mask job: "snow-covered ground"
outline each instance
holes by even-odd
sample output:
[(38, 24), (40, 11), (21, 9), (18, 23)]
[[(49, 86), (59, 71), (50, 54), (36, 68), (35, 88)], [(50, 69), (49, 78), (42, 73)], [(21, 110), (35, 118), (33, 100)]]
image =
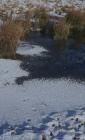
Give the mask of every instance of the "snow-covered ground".
[(2, 86), (0, 89), (0, 124), (4, 123), (4, 121), (8, 121), (11, 124), (18, 124), (29, 119), (31, 119), (32, 123), (35, 124), (40, 120), (42, 116), (51, 112), (61, 111), (64, 110), (75, 107), (80, 106), (84, 106), (85, 104), (85, 86), (81, 84), (73, 83), (71, 81), (61, 79), (63, 80), (58, 80), (54, 81), (54, 80), (49, 81), (49, 80), (44, 81), (40, 80), (34, 80), (26, 82), (25, 81), (23, 85), (7, 85), (3, 88)]
[[(21, 62), (20, 61), (0, 59), (0, 135), (0, 140), (40, 140), (40, 135), (44, 132), (49, 138), (47, 139), (50, 139), (50, 135), (52, 135), (52, 139), (55, 140), (72, 140), (72, 136), (76, 135), (75, 128), (73, 127), (78, 127), (75, 122), (75, 118), (79, 117), (78, 124), (80, 125), (80, 121), (81, 121), (82, 127), (80, 126), (79, 133), (82, 133), (82, 137), (84, 137), (84, 127), (82, 123), (83, 122), (84, 124), (85, 118), (85, 111), (82, 109), (75, 112), (76, 107), (77, 108), (81, 108), (85, 107), (85, 83), (80, 83), (73, 81), (69, 79), (44, 80), (32, 80), (26, 81), (21, 85), (17, 85), (14, 80), (18, 77), (22, 76), (26, 76), (30, 73), (24, 72), (26, 71), (21, 70), (19, 66)], [(30, 50), (29, 47), (25, 46), (25, 47), (20, 48), (19, 53), (23, 55), (29, 55)], [(38, 52), (37, 49), (40, 46), (36, 46), (32, 48), (31, 49), (31, 55), (35, 54), (37, 55), (43, 52), (44, 48)], [(58, 138), (60, 133), (62, 139)], [(56, 113), (52, 114), (52, 112), (59, 112), (61, 113)], [(71, 110), (70, 109), (75, 111), (68, 111), (66, 110)], [(50, 133), (51, 131), (52, 129), (52, 133)], [(59, 124), (60, 122), (61, 126)]]
[[(41, 81), (35, 80), (26, 82), (25, 81), (23, 85), (7, 85), (3, 88), (2, 86), (0, 89), (0, 125), (2, 125), (6, 122), (7, 122), (11, 125), (18, 125), (23, 123), (25, 121), (26, 123), (29, 119), (32, 126), (37, 126), (40, 122), (42, 119), (42, 118), (46, 116), (52, 112), (60, 112), (64, 110), (73, 109), (74, 109), (77, 107), (84, 107), (85, 105), (85, 86), (84, 84), (80, 84), (66, 80), (62, 79), (60, 80), (53, 80), (49, 81), (49, 80), (44, 81), (40, 80)], [(28, 138), (28, 135), (26, 135), (24, 136)], [(23, 134), (22, 135), (17, 137), (21, 137)], [(28, 122), (28, 126), (29, 128), (29, 124)], [(30, 140), (32, 138), (28, 139)]]
[(16, 60), (12, 60), (8, 59), (9, 60), (4, 59), (0, 59), (0, 86), (2, 89), (2, 86), (9, 85), (9, 84), (13, 84), (15, 79), (18, 77), (25, 76), (29, 75), (28, 74), (27, 72), (21, 69), (20, 70), (20, 66), (21, 62)]
[[(82, 109), (70, 110), (59, 113), (52, 113), (46, 116), (43, 116), (42, 121), (35, 127), (32, 126), (31, 123), (28, 122), (28, 123), (25, 122), (23, 126), (23, 124), (19, 126), (15, 126), (14, 128), (10, 128), (13, 126), (7, 126), (8, 130), (9, 131), (5, 130), (3, 135), (0, 136), (0, 140), (42, 140), (42, 136), (45, 135), (46, 139), (47, 140), (85, 140), (85, 108), (80, 108)], [(20, 131), (22, 132), (23, 129), (23, 132), (24, 133), (19, 134), (19, 130)]]
[(36, 45), (32, 45), (27, 42), (20, 42), (19, 47), (17, 49), (16, 53), (22, 55), (39, 55), (37, 56), (43, 55), (41, 54), (48, 51), (41, 46)]

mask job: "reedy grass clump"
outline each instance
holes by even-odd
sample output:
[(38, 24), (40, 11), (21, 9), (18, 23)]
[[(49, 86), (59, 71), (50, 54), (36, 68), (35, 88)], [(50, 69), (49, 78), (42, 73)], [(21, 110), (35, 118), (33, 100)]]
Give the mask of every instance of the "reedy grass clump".
[(45, 27), (49, 21), (49, 17), (47, 9), (43, 7), (38, 7), (40, 8), (36, 8), (34, 11), (35, 22), (36, 20), (40, 29), (43, 29), (44, 25)]
[(43, 134), (42, 136), (42, 140), (47, 140), (46, 136)]
[(70, 24), (71, 24), (72, 27), (75, 27), (79, 29), (84, 27), (85, 25), (85, 12), (81, 10), (76, 10), (72, 9), (74, 10), (69, 11), (66, 16), (66, 22)]
[(47, 24), (49, 20), (48, 12), (47, 11), (45, 8), (41, 8), (40, 10), (40, 14), (39, 21), (40, 28), (42, 28), (47, 25)]
[(20, 38), (21, 40), (25, 40), (27, 36), (27, 34), (28, 36), (31, 30), (31, 22), (27, 20), (16, 20), (15, 23), (20, 25), (22, 29), (23, 33), (22, 31), (22, 34)]
[(70, 24), (66, 23), (63, 19), (63, 21), (59, 21), (54, 27), (54, 38), (57, 40), (67, 40), (68, 37), (70, 33)]
[(78, 42), (80, 39), (80, 42), (85, 42), (85, 11), (83, 10), (75, 10), (73, 9), (72, 11), (68, 12), (68, 13), (66, 17), (66, 22), (70, 24), (71, 26), (71, 37), (77, 40)]
[[(55, 39), (59, 42), (64, 41), (65, 43), (68, 38), (69, 37), (74, 39), (75, 41), (80, 43), (81, 42), (85, 42), (85, 11), (83, 10), (77, 10), (73, 9), (68, 11), (66, 16), (64, 20), (59, 21), (54, 28)], [(63, 44), (63, 42), (61, 46), (65, 46)]]
[(7, 22), (3, 24), (0, 28), (0, 57), (9, 58), (15, 58), (16, 56), (16, 47), (18, 42), (22, 35), (23, 31), (23, 28), (19, 25), (21, 24), (17, 24), (13, 21), (9, 21), (11, 22)]
[(3, 23), (0, 27), (0, 57), (9, 58), (15, 58), (16, 56), (16, 49), (18, 41), (22, 39), (23, 41), (26, 37), (26, 36), (29, 32), (31, 27), (30, 16), (28, 13), (25, 13), (24, 19), (22, 16), (23, 19), (18, 18), (17, 20), (17, 18), (13, 20), (8, 18), (4, 21), (3, 22)]
[(23, 32), (22, 39), (25, 39), (28, 34), (30, 33), (31, 29), (31, 22), (27, 20), (28, 21), (23, 21), (21, 25), (22, 25), (23, 29)]
[(27, 36), (31, 30), (32, 25), (31, 22), (30, 18), (31, 20), (31, 15), (30, 11), (28, 11), (24, 13), (24, 17), (22, 19), (20, 18), (17, 19), (16, 17), (15, 22), (16, 24), (20, 24), (21, 28), (22, 26), (23, 32), (21, 38), (23, 40), (25, 40)]

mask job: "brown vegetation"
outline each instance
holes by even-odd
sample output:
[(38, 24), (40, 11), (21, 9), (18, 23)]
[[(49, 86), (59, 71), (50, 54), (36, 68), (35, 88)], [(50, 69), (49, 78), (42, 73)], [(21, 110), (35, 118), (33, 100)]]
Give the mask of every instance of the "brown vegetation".
[[(67, 13), (66, 17), (62, 19), (56, 23), (52, 23), (52, 27), (51, 25), (50, 18), (47, 9), (43, 7), (38, 7), (40, 8), (36, 8), (31, 11), (29, 10), (25, 12), (20, 14), (20, 18), (19, 16), (17, 20), (17, 18), (13, 20), (12, 17), (10, 20), (8, 16), (7, 16), (2, 20), (4, 21), (3, 23), (0, 27), (0, 57), (11, 58), (15, 58), (16, 54), (16, 48), (17, 44), (20, 39), (26, 39), (26, 37), (29, 33), (33, 26), (31, 20), (33, 16), (34, 23), (36, 26), (37, 24), (36, 29), (40, 29), (41, 33), (48, 33), (49, 31), (50, 35), (51, 33), (53, 38), (59, 42), (63, 42), (67, 40), (69, 36), (80, 41), (82, 40), (85, 41), (85, 11), (79, 10), (74, 10), (74, 8), (73, 8), (69, 10), (68, 9), (68, 7), (64, 7), (62, 10), (68, 10), (67, 12)], [(48, 27), (49, 25), (49, 29)]]
[(30, 15), (29, 11), (28, 13), (27, 11), (25, 14), (24, 12), (24, 16), (23, 19), (20, 19), (21, 17), (17, 19), (11, 20), (13, 19), (9, 19), (9, 17), (5, 20), (4, 21), (2, 25), (0, 25), (0, 57), (9, 58), (15, 58), (16, 56), (16, 50), (17, 44), (20, 39), (25, 39), (27, 34), (28, 34), (31, 28)]
[(0, 57), (11, 58), (15, 58), (16, 54), (16, 49), (17, 43), (21, 37), (23, 32), (23, 31), (22, 27), (18, 24), (14, 23), (16, 22), (11, 21), (11, 22), (4, 23), (0, 28)]
[(74, 27), (74, 26), (80, 28), (81, 28), (85, 26), (85, 12), (80, 10), (71, 10), (73, 11), (69, 11), (67, 14), (66, 18), (66, 22), (69, 23)]
[(58, 39), (61, 40), (67, 40), (68, 37), (70, 33), (70, 24), (66, 23), (64, 20), (59, 22), (55, 25), (54, 30), (54, 35), (55, 33), (54, 37), (57, 41)]
[(42, 135), (42, 140), (47, 140), (46, 136), (44, 135)]
[(47, 12), (46, 8), (42, 7), (38, 8), (36, 8), (34, 12), (35, 21), (37, 21), (39, 26), (41, 29), (47, 24), (49, 20), (48, 11)]

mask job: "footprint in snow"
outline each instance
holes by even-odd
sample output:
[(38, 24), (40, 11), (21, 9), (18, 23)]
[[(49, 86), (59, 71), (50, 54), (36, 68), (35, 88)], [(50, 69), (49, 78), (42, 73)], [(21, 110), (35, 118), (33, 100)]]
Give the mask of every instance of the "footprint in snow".
[(27, 98), (23, 100), (25, 102), (30, 100), (31, 99)]

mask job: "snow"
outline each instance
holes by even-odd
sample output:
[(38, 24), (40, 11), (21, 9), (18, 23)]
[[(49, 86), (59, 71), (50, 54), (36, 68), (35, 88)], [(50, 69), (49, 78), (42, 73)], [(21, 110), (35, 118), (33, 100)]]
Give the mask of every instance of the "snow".
[(38, 55), (38, 56), (42, 55), (43, 52), (47, 52), (48, 51), (41, 46), (36, 45), (32, 45), (27, 42), (23, 43), (25, 42), (21, 42), (18, 48), (17, 49), (16, 53), (22, 55), (30, 55), (30, 56), (34, 55)]
[(35, 134), (31, 133), (25, 133), (21, 135), (15, 136), (11, 136), (11, 132), (7, 132), (7, 133), (3, 135), (0, 139), (1, 140), (33, 140), (35, 138)]
[[(42, 80), (33, 79), (35, 80), (29, 80), (24, 82), (23, 85), (16, 85), (15, 81), (17, 77), (27, 76), (30, 74), (20, 68), (21, 61), (16, 60), (12, 60), (0, 59), (0, 134), (2, 129), (3, 128), (4, 129), (3, 134), (4, 135), (0, 135), (0, 140), (31, 140), (38, 139), (36, 140), (41, 140), (40, 136), (43, 134), (43, 130), (46, 135), (48, 139), (49, 140), (51, 139), (50, 133), (52, 131), (51, 135), (54, 135), (51, 140), (61, 140), (59, 137), (60, 135), (63, 136), (62, 140), (72, 140), (76, 133), (79, 133), (80, 135), (81, 140), (85, 137), (84, 133), (85, 115), (85, 110), (81, 109), (82, 110), (78, 110), (76, 109), (85, 107), (85, 83), (79, 83), (70, 79), (45, 80), (41, 79)], [(19, 54), (24, 55), (40, 55), (41, 57), (42, 52), (46, 51), (43, 47), (37, 46), (29, 46), (28, 43), (22, 43), (20, 48), (17, 50)], [(22, 130), (23, 127), (23, 133), (17, 135), (17, 131)], [(9, 124), (8, 128), (3, 127), (3, 126), (6, 122)], [(54, 113), (51, 115), (52, 112), (56, 112)], [(73, 110), (74, 111), (70, 111), (68, 110)], [(22, 125), (24, 122), (24, 126)]]
[(55, 112), (59, 111), (59, 112), (67, 109), (72, 108), (79, 106), (84, 106), (85, 104), (85, 86), (80, 84), (75, 83), (71, 83), (69, 80), (65, 80), (61, 79), (63, 80), (53, 80), (49, 81), (49, 80), (44, 81), (40, 80), (34, 80), (26, 82), (25, 81), (23, 85), (8, 85), (3, 88), (2, 86), (0, 89), (0, 124), (4, 123), (5, 120), (11, 124), (13, 124), (20, 123), (27, 120), (27, 119), (31, 119), (32, 123), (35, 124), (41, 120), (42, 116), (50, 113), (51, 112)]
[(0, 87), (1, 87), (6, 84), (13, 84), (15, 79), (16, 79), (16, 77), (26, 76), (29, 74), (27, 72), (19, 68), (21, 67), (19, 67), (21, 63), (20, 61), (12, 60), (0, 59)]
[[(36, 129), (37, 129), (43, 125), (44, 130), (39, 132), (34, 133), (32, 128), (27, 130), (26, 130), (21, 134), (20, 135), (16, 134), (16, 127), (15, 130), (10, 130), (5, 133), (1, 136), (0, 135), (0, 140), (13, 140), (11, 139), (16, 140), (42, 140), (42, 137), (44, 134), (47, 139), (48, 140), (75, 140), (73, 139), (80, 140), (84, 140), (85, 138), (85, 119), (84, 122), (80, 122), (80, 118), (83, 116), (84, 119), (85, 115), (85, 107), (84, 109), (82, 108), (83, 109), (70, 110), (59, 113), (56, 113), (50, 114), (43, 119), (47, 119), (47, 122), (40, 121), (42, 122), (38, 124), (40, 125), (37, 125)], [(81, 115), (78, 117), (77, 119), (77, 115)], [(49, 118), (50, 120), (50, 121), (48, 120)], [(70, 111), (71, 113), (68, 112)], [(22, 128), (17, 128), (20, 129)], [(19, 127), (18, 125), (17, 127)], [(73, 112), (75, 113), (72, 113)]]
[(57, 14), (59, 13), (49, 12), (49, 15), (55, 17), (62, 18), (66, 16), (66, 13), (62, 13), (61, 15)]

